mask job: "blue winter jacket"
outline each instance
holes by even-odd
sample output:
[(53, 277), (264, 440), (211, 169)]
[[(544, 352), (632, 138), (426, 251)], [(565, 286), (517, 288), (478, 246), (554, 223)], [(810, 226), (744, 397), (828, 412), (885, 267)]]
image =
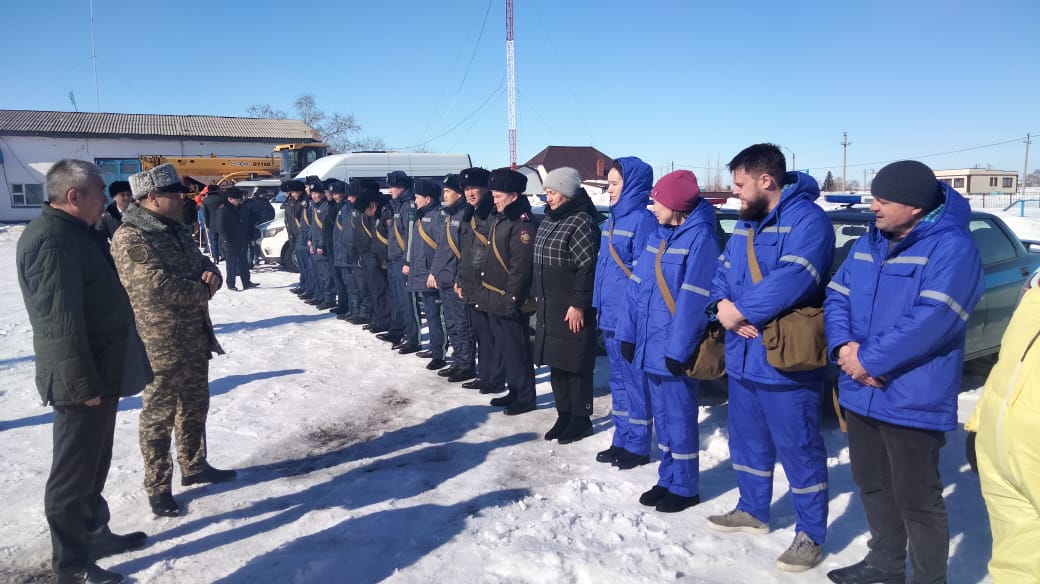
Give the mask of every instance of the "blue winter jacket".
[(349, 201), (345, 200), (336, 204), (339, 208), (335, 218), (335, 226), (333, 235), (334, 247), (334, 266), (339, 267), (349, 267), (357, 265), (357, 257), (354, 232), (359, 220), (359, 213)]
[(602, 242), (598, 254), (592, 304), (597, 309), (598, 325), (601, 330), (612, 331), (616, 330), (618, 314), (624, 301), (628, 276), (613, 257), (610, 248), (611, 243), (620, 260), (630, 272), (645, 246), (648, 238), (657, 229), (658, 223), (647, 207), (652, 186), (652, 168), (637, 157), (624, 157), (616, 160), (622, 167), (623, 188), (618, 200), (611, 208), (610, 218), (601, 226)]
[[(439, 246), (436, 242), (438, 232), (443, 230), (442, 215), (440, 211), (441, 206), (435, 202), (416, 210), (417, 218), (413, 229), (414, 233), (408, 253), (408, 260), (409, 272), (407, 276), (407, 290), (411, 292), (433, 292), (438, 290), (427, 286), (427, 280), (430, 273), (436, 251)], [(419, 228), (420, 223), (424, 233), (433, 241), (436, 247), (429, 245), (425, 239), (420, 235)]]
[[(748, 321), (761, 331), (766, 324), (789, 309), (821, 301), (828, 281), (833, 257), (835, 236), (832, 225), (825, 213), (814, 201), (819, 197), (819, 185), (811, 176), (798, 172), (789, 172), (778, 205), (760, 222), (738, 221), (723, 253), (718, 259), (711, 295), (712, 303), (725, 298), (731, 300)], [(770, 385), (789, 386), (816, 385), (826, 376), (826, 367), (804, 372), (782, 372), (769, 365), (761, 338), (746, 339), (736, 334), (726, 334), (726, 373), (733, 377)], [(748, 264), (747, 237), (752, 227), (754, 231), (753, 246), (763, 277), (759, 283), (753, 284)]]
[(967, 322), (984, 289), (984, 275), (979, 253), (969, 230), (970, 208), (966, 200), (949, 186), (944, 186), (946, 202), (914, 227), (904, 240), (889, 251), (890, 240), (875, 227), (857, 241), (828, 287), (824, 313), (830, 354), (849, 341), (860, 342), (859, 360), (871, 377), (884, 379), (884, 390), (862, 385), (843, 373), (839, 379), (840, 405), (859, 414), (903, 426), (945, 431), (955, 430), (957, 422), (957, 395), (961, 382)]
[[(639, 258), (626, 289), (623, 303), (617, 316), (616, 339), (636, 345), (633, 365), (649, 373), (671, 376), (665, 364), (665, 357), (684, 363), (692, 356), (703, 336), (707, 321), (705, 310), (720, 245), (714, 208), (706, 201), (701, 199), (688, 218), (678, 228), (660, 226), (649, 238)], [(676, 309), (673, 317), (663, 298), (656, 275), (656, 257), (661, 245), (666, 246), (661, 261), (661, 272), (675, 303)]]

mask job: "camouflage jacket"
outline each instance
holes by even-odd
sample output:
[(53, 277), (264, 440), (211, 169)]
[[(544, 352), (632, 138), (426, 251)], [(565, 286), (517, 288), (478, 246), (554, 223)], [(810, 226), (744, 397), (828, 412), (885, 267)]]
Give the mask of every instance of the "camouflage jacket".
[(159, 371), (177, 367), (185, 359), (210, 358), (211, 353), (224, 354), (215, 336), (208, 309), (209, 287), (200, 280), (206, 270), (220, 275), (219, 269), (198, 250), (187, 226), (158, 216), (136, 205), (131, 205), (124, 214), (123, 223), (113, 237), (111, 251), (122, 283), (128, 294), (135, 313), (138, 328), (154, 370)]

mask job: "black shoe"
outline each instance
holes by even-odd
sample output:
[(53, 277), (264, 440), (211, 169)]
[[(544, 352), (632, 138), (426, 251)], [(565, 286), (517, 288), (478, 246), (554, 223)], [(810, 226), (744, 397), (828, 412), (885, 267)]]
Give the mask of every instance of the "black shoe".
[(296, 294), (298, 294), (297, 295), (302, 293), (302, 288), (294, 287), (292, 287), (287, 290), (291, 293)]
[(471, 369), (467, 370), (457, 370), (452, 374), (448, 377), (448, 381), (453, 383), (458, 382), (462, 382), (476, 377), (476, 372)]
[(454, 364), (450, 366), (442, 369), (437, 372), (437, 375), (441, 377), (449, 377), (458, 371), (458, 370)]
[(89, 564), (85, 567), (80, 569), (58, 574), (56, 582), (59, 584), (120, 584), (124, 582), (124, 577), (120, 574), (108, 571), (101, 568), (95, 564)]
[(143, 546), (147, 539), (147, 535), (143, 532), (133, 532), (123, 535), (112, 533), (106, 524), (93, 532), (88, 532), (87, 536), (88, 552), (88, 558), (92, 561), (120, 553)]
[(336, 305), (332, 303), (325, 302), (321, 302), (321, 303), (316, 305), (316, 309), (319, 310), (327, 310), (335, 307)]
[(827, 577), (833, 582), (840, 584), (903, 584), (906, 578), (905, 571), (885, 572), (867, 563), (865, 559), (855, 564), (828, 572)]
[(576, 442), (593, 434), (593, 428), (589, 416), (575, 416), (570, 419), (569, 425), (560, 434), (558, 438), (558, 443), (562, 445)]
[[(342, 320), (346, 322), (350, 322), (351, 320), (349, 316), (345, 314), (338, 314), (336, 317), (337, 319)], [(333, 313), (335, 312), (333, 311), (329, 311)]]
[(513, 392), (508, 392), (507, 395), (494, 398), (490, 400), (490, 405), (503, 407), (504, 406), (508, 406), (512, 404), (516, 401), (516, 394)]
[(214, 468), (205, 462), (202, 470), (196, 473), (182, 476), (181, 481), (182, 486), (189, 486), (194, 484), (226, 482), (233, 479), (238, 474), (233, 470), (222, 470)]
[(514, 403), (506, 407), (506, 409), (502, 412), (506, 415), (513, 416), (536, 410), (536, 403), (532, 401), (532, 402), (523, 404), (519, 403)]
[(353, 316), (347, 307), (336, 306), (328, 311), (337, 315), (348, 315), (351, 317)]
[(420, 350), (420, 346), (417, 344), (409, 343), (405, 343), (398, 349), (398, 353), (403, 355), (408, 354), (416, 353)]
[(655, 485), (649, 490), (643, 493), (639, 498), (639, 503), (645, 506), (655, 507), (669, 492), (666, 488), (659, 485)]
[(314, 297), (310, 297), (312, 298), (305, 300), (305, 304), (311, 305), (314, 306), (318, 306), (322, 304), (323, 300)]
[(485, 386), (485, 382), (478, 378), (477, 378), (470, 381), (468, 381), (462, 384), (462, 387), (466, 389), (481, 389)]
[(260, 285), (259, 283), (251, 282), (250, 282), (243, 285), (243, 289), (249, 289), (259, 287)]
[[(364, 330), (371, 330), (372, 327), (370, 325), (371, 321), (369, 317), (361, 316), (354, 316), (351, 320), (352, 324), (359, 325), (364, 325)], [(380, 332), (379, 330), (374, 332)]]
[(299, 298), (305, 302), (314, 299), (314, 296), (305, 291), (299, 295)]
[(571, 417), (570, 413), (560, 412), (556, 421), (552, 427), (542, 436), (544, 440), (549, 441), (558, 438), (570, 422)]
[(230, 285), (226, 285), (226, 287), (228, 290), (237, 291), (239, 290), (236, 286), (232, 285), (228, 284)]
[(149, 496), (149, 503), (152, 511), (156, 516), (165, 517), (175, 517), (180, 515), (180, 510), (175, 500), (173, 499), (172, 494), (167, 492)]
[(505, 385), (500, 385), (494, 386), (489, 384), (485, 384), (480, 388), (479, 393), (484, 394), (500, 393), (506, 390)]
[(620, 455), (624, 452), (624, 448), (613, 445), (607, 449), (596, 454), (596, 462), (607, 463), (614, 463)]
[(426, 369), (434, 371), (444, 368), (447, 364), (443, 358), (434, 358), (426, 365)]
[(615, 466), (622, 470), (627, 470), (650, 463), (650, 457), (647, 455), (641, 455), (633, 453), (623, 449), (621, 454), (617, 456), (616, 460), (613, 462), (613, 466)]
[(383, 341), (391, 343), (393, 346), (400, 342), (400, 337), (392, 334), (388, 331), (381, 332), (383, 333), (376, 334), (376, 338)]
[(422, 350), (418, 352), (417, 351), (416, 356), (420, 358), (424, 358), (429, 359), (434, 357), (432, 350)]
[(655, 508), (658, 512), (667, 513), (673, 513), (680, 512), (690, 507), (692, 507), (700, 503), (700, 499), (698, 495), (687, 497), (677, 495), (669, 491), (658, 503)]

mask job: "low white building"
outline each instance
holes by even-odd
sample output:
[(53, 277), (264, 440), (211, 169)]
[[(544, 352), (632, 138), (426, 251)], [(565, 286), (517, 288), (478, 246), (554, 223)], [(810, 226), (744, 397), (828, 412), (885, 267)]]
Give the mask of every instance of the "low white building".
[(46, 197), (44, 182), (45, 174), (55, 162), (66, 157), (92, 161), (101, 167), (107, 184), (141, 170), (141, 156), (189, 157), (193, 156), (244, 157), (271, 156), (273, 147), (280, 144), (316, 141), (315, 131), (301, 121), (209, 116), (37, 111), (31, 110), (0, 110), (0, 222), (27, 221), (37, 216)]
[(934, 171), (937, 178), (948, 184), (963, 195), (1015, 194), (1018, 189), (1018, 174), (1014, 171), (992, 170), (981, 168), (971, 168), (967, 169), (941, 170)]

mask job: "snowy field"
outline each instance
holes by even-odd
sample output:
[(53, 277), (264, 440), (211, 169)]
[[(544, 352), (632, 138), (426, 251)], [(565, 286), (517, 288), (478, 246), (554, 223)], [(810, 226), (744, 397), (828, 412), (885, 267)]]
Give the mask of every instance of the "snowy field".
[[(217, 335), (228, 353), (211, 361), (212, 402), (207, 433), (211, 463), (240, 471), (235, 482), (182, 488), (176, 476), (174, 494), (186, 513), (180, 518), (157, 519), (151, 515), (143, 489), (137, 434), (140, 397), (121, 401), (113, 461), (106, 491), (115, 532), (142, 530), (150, 535), (146, 548), (100, 561), (101, 565), (147, 583), (221, 582), (578, 583), (625, 582), (826, 582), (826, 571), (858, 561), (866, 554), (867, 529), (850, 471), (846, 441), (831, 413), (824, 427), (830, 470), (829, 530), (822, 565), (805, 574), (788, 574), (775, 569), (774, 560), (792, 541), (795, 517), (782, 470), (777, 466), (770, 535), (722, 535), (706, 528), (705, 517), (732, 509), (738, 496), (727, 444), (726, 393), (715, 386), (701, 388), (701, 505), (671, 516), (637, 504), (637, 496), (656, 482), (656, 462), (627, 472), (594, 461), (594, 453), (609, 446), (612, 429), (605, 357), (597, 361), (594, 437), (563, 447), (540, 437), (555, 419), (547, 369), (538, 370), (538, 411), (515, 417), (504, 416), (481, 395), (433, 375), (415, 355), (399, 356), (370, 334), (302, 303), (286, 291), (294, 276), (267, 266), (253, 277), (262, 287), (245, 292), (221, 291), (211, 304)], [(15, 243), (24, 226), (0, 225), (0, 306), (0, 463), (0, 582), (49, 582), (50, 543), (41, 500), (50, 462), (52, 416), (35, 392), (31, 331), (15, 277)], [(949, 434), (941, 465), (951, 529), (950, 583), (985, 582), (991, 535), (978, 481), (965, 462), (963, 429)], [(976, 362), (967, 365), (959, 408), (962, 421), (968, 417), (991, 364)], [(1035, 231), (1040, 218), (1024, 222)]]

